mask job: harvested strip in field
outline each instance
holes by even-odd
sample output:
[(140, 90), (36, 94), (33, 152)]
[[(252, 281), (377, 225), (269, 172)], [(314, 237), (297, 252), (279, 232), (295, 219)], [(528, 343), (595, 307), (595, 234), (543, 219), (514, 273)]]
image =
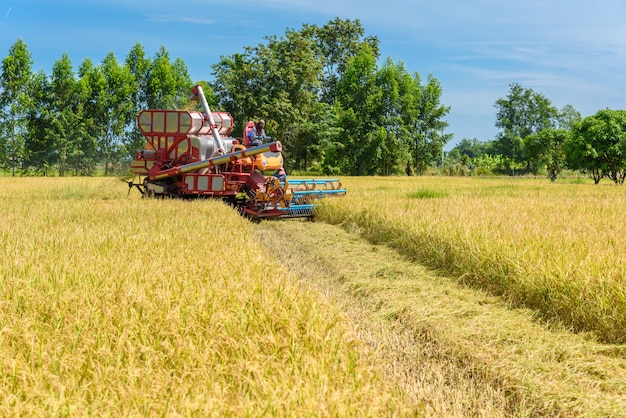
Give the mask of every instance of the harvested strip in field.
[(467, 288), (448, 278), (435, 275), (385, 246), (374, 245), (338, 227), (317, 223), (294, 221), (258, 225), (259, 239), (275, 250), (276, 257), (301, 279), (303, 285), (313, 287), (332, 300), (351, 317), (360, 335), (377, 353), (379, 360), (389, 373), (422, 407), (428, 416), (580, 416), (626, 416), (626, 363), (624, 346), (597, 343), (582, 335), (551, 329), (536, 322), (529, 310), (510, 309), (500, 300), (483, 292)]

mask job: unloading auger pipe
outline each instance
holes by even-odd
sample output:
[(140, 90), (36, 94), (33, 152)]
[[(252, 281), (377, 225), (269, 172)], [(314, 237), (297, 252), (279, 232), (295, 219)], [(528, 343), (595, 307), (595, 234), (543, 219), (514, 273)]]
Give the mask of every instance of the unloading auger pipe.
[(196, 85), (192, 92), (197, 95), (201, 102), (204, 112), (204, 118), (208, 120), (211, 128), (211, 131), (213, 135), (217, 145), (216, 152), (220, 151), (224, 152), (224, 148), (218, 129), (217, 131), (217, 126), (213, 117), (207, 101), (202, 88), (200, 85)]
[(150, 181), (155, 181), (199, 170), (205, 168), (228, 163), (242, 158), (251, 157), (266, 152), (282, 152), (282, 146), (279, 141), (275, 141), (255, 147), (241, 150), (233, 153), (216, 156), (208, 159), (156, 172), (156, 173), (147, 175)]

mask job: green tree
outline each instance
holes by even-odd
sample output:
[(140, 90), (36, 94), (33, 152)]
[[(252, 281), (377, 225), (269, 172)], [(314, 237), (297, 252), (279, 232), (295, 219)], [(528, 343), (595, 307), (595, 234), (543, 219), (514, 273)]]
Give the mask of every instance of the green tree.
[(78, 85), (75, 78), (70, 58), (67, 54), (63, 54), (61, 58), (53, 63), (50, 85), (50, 104), (42, 116), (47, 126), (46, 133), (46, 140), (54, 147), (59, 169), (59, 176), (67, 175), (69, 156), (74, 154), (79, 147), (76, 138), (84, 134), (83, 113), (83, 105)]
[(570, 130), (549, 128), (528, 136), (524, 144), (526, 152), (531, 163), (545, 166), (550, 180), (555, 181), (565, 165), (565, 144), (570, 136)]
[[(306, 157), (298, 152), (303, 151), (303, 137), (301, 127), (306, 121), (316, 117), (314, 113), (324, 110), (315, 106), (317, 101), (316, 93), (319, 83), (320, 64), (313, 55), (310, 39), (295, 31), (287, 31), (284, 38), (269, 38), (267, 46), (259, 45), (256, 55), (255, 66), (263, 70), (261, 75), (260, 96), (261, 101), (257, 101), (258, 107), (254, 115), (256, 120), (261, 117), (265, 118), (269, 128), (268, 133), (277, 137), (281, 141), (288, 160), (292, 160), (299, 169)], [(315, 146), (319, 141), (315, 135), (309, 135), (307, 146)]]
[(36, 172), (45, 175), (49, 175), (51, 167), (58, 162), (55, 148), (47, 134), (51, 128), (50, 124), (51, 120), (49, 115), (51, 107), (52, 98), (51, 89), (49, 78), (43, 71), (39, 71), (33, 77), (29, 94), (33, 102), (29, 109), (27, 127), (28, 135), (25, 140), (26, 156), (25, 165)]
[[(148, 91), (147, 87), (148, 81), (148, 74), (151, 62), (146, 56), (144, 48), (140, 43), (136, 43), (131, 49), (125, 60), (125, 65), (132, 76), (132, 89), (134, 94), (132, 94), (132, 107), (134, 115), (138, 116), (141, 111), (148, 109)], [(128, 157), (133, 157), (136, 152), (142, 149), (145, 143), (145, 138), (138, 128), (135, 118), (129, 124), (127, 131), (126, 147), (128, 153)]]
[(130, 73), (133, 77), (133, 90), (132, 101), (135, 112), (139, 113), (140, 111), (148, 108), (148, 91), (147, 87), (148, 83), (148, 75), (151, 63), (150, 59), (146, 57), (145, 51), (143, 47), (140, 43), (136, 43), (131, 49), (127, 55), (124, 63)]
[(379, 89), (379, 95), (374, 96), (377, 106), (375, 110), (376, 125), (383, 129), (377, 129), (378, 135), (380, 139), (381, 159), (377, 164), (379, 168), (377, 174), (386, 175), (396, 174), (413, 170), (406, 163), (410, 158), (418, 138), (426, 138), (428, 129), (424, 125), (425, 113), (429, 108), (424, 101), (426, 92), (421, 84), (419, 74), (410, 75), (402, 62), (394, 63), (389, 57), (382, 67), (377, 71), (376, 80), (376, 85)]
[(556, 109), (546, 97), (528, 88), (524, 88), (517, 83), (513, 83), (506, 98), (499, 99), (494, 103), (497, 110), (496, 117), (496, 127), (502, 129), (494, 143), (496, 153), (520, 163), (527, 162), (527, 158), (524, 152), (523, 143), (526, 137), (545, 129), (554, 127), (558, 113)]
[(371, 51), (375, 57), (379, 58), (379, 42), (377, 38), (372, 36), (365, 36), (365, 31), (358, 19), (354, 20), (336, 18), (321, 27), (314, 25), (303, 25), (302, 32), (305, 36), (309, 36), (313, 41), (315, 57), (322, 64), (321, 71), (320, 98), (323, 102), (333, 105), (335, 98), (337, 81), (343, 77), (349, 59), (356, 56), (364, 44), (369, 45)]
[(0, 138), (5, 138), (0, 140), (0, 161), (3, 165), (10, 164), (12, 175), (15, 175), (15, 168), (21, 165), (25, 157), (25, 141), (27, 134), (27, 127), (28, 115), (33, 103), (30, 93), (30, 87), (33, 76), (32, 69), (33, 60), (26, 44), (20, 39), (9, 48), (9, 55), (2, 62), (2, 72), (0, 76), (0, 117), (2, 121), (0, 125)]
[[(454, 136), (451, 134), (445, 134), (444, 131), (448, 124), (443, 118), (449, 113), (450, 107), (444, 106), (441, 102), (442, 88), (438, 80), (431, 73), (428, 77), (428, 82), (423, 86), (417, 109), (418, 110), (413, 145), (413, 156), (415, 163), (415, 167), (420, 174), (434, 159), (436, 161), (442, 154), (444, 145)], [(420, 83), (420, 79), (418, 73), (415, 76), (416, 83)]]
[(148, 69), (146, 82), (147, 100), (147, 107), (151, 109), (175, 109), (184, 107), (188, 102), (193, 83), (189, 75), (186, 65), (181, 59), (177, 58), (172, 62), (166, 49), (162, 46), (152, 60)]
[(234, 134), (239, 137), (242, 133), (247, 121), (253, 118), (259, 107), (259, 103), (263, 98), (260, 91), (262, 87), (261, 68), (253, 63), (255, 59), (255, 50), (248, 46), (243, 53), (237, 53), (231, 56), (222, 57), (220, 61), (212, 66), (214, 79), (210, 84), (218, 99), (218, 106), (231, 114), (236, 122)]
[(333, 149), (328, 153), (328, 161), (325, 161), (326, 170), (330, 172), (338, 171), (352, 175), (370, 175), (375, 174), (381, 151), (379, 144), (380, 140), (377, 123), (377, 96), (381, 95), (380, 89), (377, 85), (377, 71), (376, 58), (371, 48), (364, 46), (357, 55), (348, 61), (345, 73), (337, 84), (335, 105), (338, 116), (338, 124), (342, 131), (341, 137), (336, 141)]
[(100, 99), (102, 104), (99, 113), (94, 115), (96, 124), (100, 127), (100, 134), (98, 138), (98, 147), (105, 166), (105, 176), (110, 174), (109, 167), (123, 156), (128, 155), (124, 147), (124, 134), (136, 115), (133, 105), (133, 77), (128, 67), (119, 64), (113, 53), (109, 53), (101, 63), (102, 73), (105, 81), (104, 88), (104, 94)]
[(344, 76), (338, 81), (336, 103), (342, 135), (328, 154), (327, 171), (340, 171), (352, 175), (393, 174), (405, 171), (407, 158), (412, 153), (413, 164), (421, 172), (437, 155), (441, 155), (442, 147), (451, 136), (442, 134), (447, 124), (443, 118), (450, 109), (440, 104), (441, 86), (436, 79), (430, 75), (426, 85), (422, 85), (419, 73), (410, 75), (402, 62), (394, 64), (389, 58), (379, 70), (376, 64), (376, 57), (368, 46), (364, 45), (358, 55), (349, 61)]
[(347, 61), (358, 53), (363, 45), (367, 45), (378, 54), (378, 42), (376, 38), (364, 36), (364, 31), (359, 21), (335, 19), (322, 27), (304, 24), (300, 31), (288, 29), (283, 37), (267, 37), (265, 44), (245, 48), (243, 53), (221, 58), (220, 62), (213, 66), (214, 78), (212, 85), (219, 99), (220, 106), (230, 112), (238, 123), (234, 133), (239, 136), (248, 120), (266, 119), (268, 133), (275, 136), (282, 142), (289, 168), (304, 169), (334, 152), (330, 148), (340, 130), (335, 123), (338, 119), (337, 107), (332, 106), (336, 94), (335, 85), (345, 70)]
[(321, 138), (325, 137), (326, 126), (318, 125), (319, 135), (314, 129), (310, 129), (309, 121), (326, 119), (329, 107), (318, 106), (316, 93), (319, 89), (320, 64), (313, 54), (311, 39), (296, 31), (288, 30), (283, 38), (271, 37), (265, 38), (268, 43), (246, 48), (245, 53), (223, 58), (218, 64), (213, 66), (215, 80), (212, 85), (221, 107), (227, 109), (240, 124), (235, 134), (240, 133), (248, 120), (265, 119), (267, 132), (281, 141), (286, 159), (290, 168), (305, 168), (310, 159), (319, 154)]
[(581, 114), (571, 105), (567, 104), (560, 111), (557, 117), (557, 125), (559, 129), (564, 129), (569, 131), (573, 130), (574, 126), (582, 120)]
[(103, 134), (102, 124), (97, 122), (106, 114), (106, 82), (101, 64), (97, 66), (89, 59), (85, 59), (81, 64), (78, 71), (80, 89), (84, 97), (84, 122), (85, 133), (80, 138), (80, 144), (79, 148), (80, 152), (76, 151), (73, 156), (75, 171), (81, 170), (90, 176), (93, 172), (97, 163), (101, 160), (98, 148), (98, 140)]
[(375, 84), (380, 94), (375, 98), (377, 107), (374, 111), (374, 118), (377, 128), (374, 132), (375, 139), (380, 149), (380, 159), (377, 163), (378, 171), (381, 175), (390, 175), (400, 172), (404, 169), (403, 165), (409, 155), (410, 133), (406, 126), (402, 117), (404, 112), (403, 103), (400, 99), (404, 94), (408, 94), (413, 85), (412, 80), (406, 71), (402, 63), (395, 65), (389, 57), (376, 74)]
[(598, 112), (594, 115), (585, 118), (574, 127), (571, 140), (567, 142), (566, 149), (567, 160), (570, 168), (577, 169), (590, 174), (596, 184), (605, 176), (618, 184), (622, 184), (626, 175), (626, 161), (624, 157), (626, 152), (626, 111), (605, 109)]

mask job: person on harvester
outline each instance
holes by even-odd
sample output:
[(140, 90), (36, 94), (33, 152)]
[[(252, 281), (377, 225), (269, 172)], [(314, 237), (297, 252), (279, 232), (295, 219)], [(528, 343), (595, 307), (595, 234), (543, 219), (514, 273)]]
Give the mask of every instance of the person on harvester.
[(251, 146), (257, 146), (262, 145), (264, 141), (268, 138), (266, 135), (264, 130), (265, 122), (263, 119), (260, 119), (255, 126), (253, 131), (247, 133), (249, 141)]
[(286, 175), (287, 177), (286, 170), (282, 167), (278, 169), (277, 169), (273, 175), (273, 176), (283, 182), (286, 181)]
[(243, 134), (243, 144), (244, 144), (246, 148), (251, 146), (250, 143), (251, 143), (251, 139), (255, 130), (255, 125), (254, 121), (250, 120), (247, 124)]

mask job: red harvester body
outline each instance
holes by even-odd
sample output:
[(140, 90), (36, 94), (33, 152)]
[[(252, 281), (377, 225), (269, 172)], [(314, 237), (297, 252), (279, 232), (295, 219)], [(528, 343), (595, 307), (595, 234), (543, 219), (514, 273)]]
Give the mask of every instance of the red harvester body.
[(129, 188), (136, 187), (143, 196), (179, 197), (184, 198), (211, 197), (220, 198), (236, 207), (241, 214), (256, 220), (264, 218), (311, 217), (314, 207), (313, 201), (322, 197), (342, 195), (346, 193), (337, 179), (305, 180), (296, 180), (291, 187), (288, 181), (265, 176), (259, 171), (267, 168), (268, 159), (282, 167), (281, 143), (276, 141), (249, 148), (245, 147), (236, 139), (229, 136), (233, 126), (231, 114), (224, 112), (211, 112), (200, 86), (193, 88), (194, 98), (201, 100), (204, 111), (162, 110), (143, 110), (138, 117), (138, 125), (146, 140), (145, 149), (137, 153), (131, 165), (131, 171), (140, 178), (139, 182), (128, 182)]

